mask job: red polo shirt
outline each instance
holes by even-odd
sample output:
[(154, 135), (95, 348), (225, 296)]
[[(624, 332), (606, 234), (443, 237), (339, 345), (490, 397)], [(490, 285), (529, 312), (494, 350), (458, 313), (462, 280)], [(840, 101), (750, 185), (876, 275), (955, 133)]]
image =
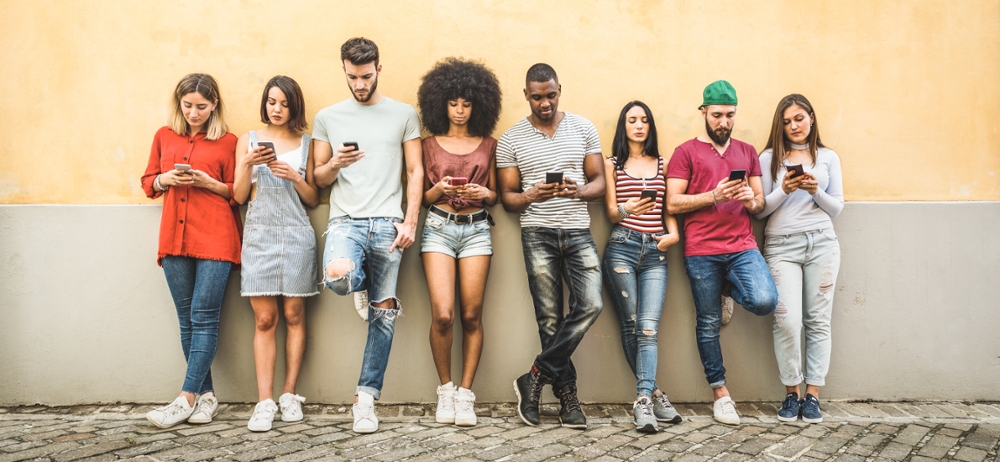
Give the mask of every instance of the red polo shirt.
[[(731, 200), (726, 202), (712, 205), (684, 214), (683, 221), (685, 244), (685, 256), (701, 256), (734, 253), (757, 248), (748, 210), (739, 201)], [(714, 190), (721, 179), (729, 177), (731, 170), (745, 169), (749, 177), (762, 175), (755, 147), (733, 138), (723, 157), (710, 144), (693, 138), (676, 148), (668, 164), (667, 177), (689, 180), (685, 194), (694, 195)]]
[(214, 141), (206, 139), (202, 132), (193, 136), (178, 135), (167, 127), (162, 127), (155, 135), (147, 168), (141, 180), (143, 188), (149, 198), (164, 197), (160, 228), (157, 262), (166, 256), (184, 256), (202, 259), (240, 263), (242, 225), (236, 203), (226, 199), (206, 189), (193, 186), (172, 186), (164, 192), (154, 190), (153, 183), (157, 175), (174, 169), (174, 164), (190, 164), (193, 169), (203, 171), (216, 180), (227, 184), (232, 198), (234, 179), (236, 136), (229, 133)]

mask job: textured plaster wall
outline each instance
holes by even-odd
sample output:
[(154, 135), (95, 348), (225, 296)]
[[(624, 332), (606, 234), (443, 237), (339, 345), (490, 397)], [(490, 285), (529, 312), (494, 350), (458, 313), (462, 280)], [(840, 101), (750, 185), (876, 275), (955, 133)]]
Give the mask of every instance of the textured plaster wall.
[[(177, 395), (184, 373), (176, 317), (162, 272), (154, 263), (160, 206), (0, 205), (0, 405), (25, 403), (164, 402)], [(994, 288), (1000, 278), (1000, 233), (1000, 202), (960, 203), (852, 203), (835, 222), (844, 260), (834, 295), (832, 366), (822, 396), (831, 399), (904, 399), (1000, 400), (1000, 338), (996, 334), (1000, 319)], [(526, 371), (539, 348), (515, 216), (499, 211), (493, 237), (497, 252), (493, 260), (484, 309), (485, 349), (473, 389), (481, 402), (513, 401), (512, 380)], [(307, 347), (298, 392), (313, 402), (351, 402), (359, 373), (367, 326), (354, 312), (352, 299), (325, 290), (307, 303)], [(398, 321), (382, 399), (386, 402), (434, 402), (437, 379), (427, 340), (431, 313), (418, 251), (405, 252), (398, 286), (404, 314)], [(658, 383), (677, 402), (703, 402), (711, 399), (696, 349), (694, 311), (679, 245), (668, 253), (669, 280), (666, 305), (659, 329)], [(771, 330), (773, 316), (756, 317), (738, 307), (732, 323), (720, 331), (728, 382), (735, 400), (781, 400), (785, 391), (778, 379)], [(604, 311), (574, 354), (582, 400), (593, 402), (627, 402), (634, 399), (635, 384), (622, 353), (616, 315), (606, 298)], [(248, 302), (239, 297), (239, 273), (232, 274), (223, 310), (219, 348), (213, 368), (216, 389), (223, 401), (255, 402), (257, 398), (252, 349), (253, 315)], [(610, 230), (597, 203), (592, 206), (594, 239), (602, 250)], [(459, 377), (461, 339), (457, 325), (452, 359), (454, 377)], [(328, 211), (324, 205), (311, 213), (313, 225), (321, 234)], [(283, 380), (283, 350), (279, 350), (277, 384)]]
[(498, 72), (505, 94), (500, 132), (528, 113), (521, 94), (524, 71), (535, 62), (549, 62), (559, 71), (563, 88), (562, 109), (584, 115), (596, 124), (608, 152), (618, 111), (627, 100), (644, 99), (656, 112), (664, 153), (702, 130), (697, 110), (703, 86), (721, 77), (730, 80), (739, 91), (740, 105), (735, 135), (762, 149), (778, 98), (797, 91), (813, 100), (825, 141), (842, 155), (848, 201), (953, 201), (1000, 200), (1000, 2), (992, 0), (950, 2), (931, 0), (717, 2), (671, 1), (384, 1), (362, 2), (307, 0), (272, 2), (259, 0), (140, 2), (117, 0), (82, 2), (40, 0), (4, 2), (0, 25), (0, 86), (3, 90), (3, 140), (0, 144), (0, 204), (99, 204), (145, 203), (138, 180), (146, 163), (153, 133), (166, 122), (169, 95), (177, 81), (188, 72), (209, 72), (220, 81), (232, 131), (238, 134), (255, 127), (261, 87), (274, 74), (292, 75), (304, 87), (309, 119), (321, 108), (348, 97), (338, 59), (339, 46), (347, 38), (364, 34), (380, 44), (384, 67), (380, 87), (391, 98), (414, 104), (419, 78), (437, 59), (454, 55), (482, 60)]

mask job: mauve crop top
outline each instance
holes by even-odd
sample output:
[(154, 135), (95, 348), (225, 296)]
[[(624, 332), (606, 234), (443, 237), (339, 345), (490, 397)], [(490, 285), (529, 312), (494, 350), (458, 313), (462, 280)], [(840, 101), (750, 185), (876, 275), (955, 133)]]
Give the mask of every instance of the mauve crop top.
[[(441, 147), (433, 135), (422, 140), (423, 158), (425, 173), (431, 184), (439, 182), (444, 176), (459, 177), (467, 177), (470, 183), (475, 183), (485, 187), (488, 182), (490, 169), (495, 155), (497, 140), (491, 137), (485, 137), (478, 147), (473, 151), (467, 154), (458, 155), (450, 153)], [(434, 204), (447, 203), (457, 210), (473, 206), (480, 208), (484, 207), (483, 200), (471, 200), (443, 195)]]

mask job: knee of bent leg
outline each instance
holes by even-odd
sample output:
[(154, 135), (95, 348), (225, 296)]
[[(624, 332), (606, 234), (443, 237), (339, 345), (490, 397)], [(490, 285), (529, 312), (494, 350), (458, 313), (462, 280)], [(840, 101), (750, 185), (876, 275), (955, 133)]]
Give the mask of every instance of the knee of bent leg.
[(657, 341), (657, 337), (658, 333), (655, 327), (649, 326), (639, 327), (636, 330), (636, 338), (637, 344), (642, 345), (656, 345)]
[(744, 307), (749, 311), (759, 316), (767, 315), (774, 312), (778, 303), (778, 295), (776, 289), (772, 286), (771, 288), (756, 291), (752, 296), (746, 298)]
[(354, 269), (354, 264), (351, 260), (343, 258), (338, 258), (329, 261), (324, 270), (326, 277), (333, 279), (341, 278), (347, 275), (350, 271)]

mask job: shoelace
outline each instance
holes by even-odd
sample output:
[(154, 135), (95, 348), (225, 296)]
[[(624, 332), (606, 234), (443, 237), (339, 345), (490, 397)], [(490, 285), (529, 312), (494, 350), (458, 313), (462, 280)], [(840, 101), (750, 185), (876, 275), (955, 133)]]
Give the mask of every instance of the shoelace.
[(571, 411), (581, 411), (577, 396), (575, 392), (567, 392), (563, 394), (561, 400), (566, 408)]
[(374, 406), (371, 404), (354, 403), (357, 408), (358, 412), (356, 414), (359, 418), (369, 419), (373, 416), (374, 412)]
[(654, 399), (659, 402), (659, 404), (665, 408), (666, 409), (673, 409), (672, 405), (665, 394), (662, 394), (658, 396), (653, 398)]
[(734, 402), (730, 401), (726, 401), (721, 404), (721, 405), (723, 413), (727, 414), (732, 413), (736, 413), (735, 409), (735, 405)]
[(266, 405), (260, 406), (262, 405), (257, 405), (252, 416), (251, 415), (251, 420), (265, 420), (265, 412), (272, 414), (272, 418), (273, 420), (273, 415), (277, 408), (272, 408), (272, 406)]
[(171, 403), (171, 404), (163, 408), (161, 408), (161, 412), (166, 416), (171, 416), (187, 412), (181, 405), (175, 403)]
[(544, 383), (536, 377), (534, 381), (532, 382), (529, 397), (529, 401), (535, 403), (539, 402), (541, 393), (544, 386)]
[(296, 394), (292, 394), (290, 398), (282, 401), (279, 407), (286, 409), (301, 408), (301, 404), (305, 403), (306, 399), (305, 397)]
[(637, 406), (640, 413), (643, 417), (651, 417), (653, 414), (651, 404), (647, 403), (640, 402)]
[(783, 407), (788, 407), (790, 408), (792, 403), (797, 403), (798, 399), (797, 395), (793, 394), (788, 394), (785, 399), (783, 405)]
[(208, 399), (202, 399), (197, 402), (193, 413), (205, 412), (211, 414), (211, 410), (210, 408), (214, 399), (213, 397)]

